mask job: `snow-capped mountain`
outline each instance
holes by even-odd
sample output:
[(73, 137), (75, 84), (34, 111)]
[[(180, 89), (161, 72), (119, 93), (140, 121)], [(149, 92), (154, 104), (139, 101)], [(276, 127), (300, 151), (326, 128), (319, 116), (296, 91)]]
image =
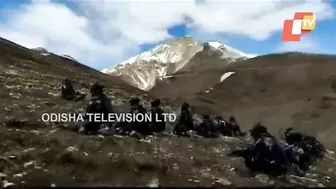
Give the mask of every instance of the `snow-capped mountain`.
[(143, 90), (147, 91), (154, 87), (157, 79), (163, 79), (171, 77), (175, 73), (187, 65), (196, 54), (207, 50), (208, 55), (217, 57), (228, 63), (234, 62), (235, 61), (254, 57), (255, 55), (246, 54), (219, 42), (210, 42), (204, 43), (197, 41), (190, 37), (184, 37), (171, 40), (164, 44), (161, 44), (150, 50), (133, 57), (113, 67), (102, 70), (102, 72), (108, 74), (120, 77), (130, 84)]

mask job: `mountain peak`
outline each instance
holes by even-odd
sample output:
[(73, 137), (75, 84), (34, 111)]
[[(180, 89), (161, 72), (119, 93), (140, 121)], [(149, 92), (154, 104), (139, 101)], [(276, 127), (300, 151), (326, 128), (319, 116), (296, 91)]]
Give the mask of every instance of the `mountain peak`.
[[(154, 86), (157, 79), (162, 79), (175, 73), (189, 63), (192, 58), (199, 52), (204, 51), (206, 56), (211, 56), (228, 63), (235, 62), (233, 61), (254, 57), (238, 50), (219, 42), (209, 42), (205, 43), (195, 40), (190, 36), (186, 36), (173, 39), (166, 42), (167, 43), (160, 44), (148, 51), (143, 52), (111, 68), (103, 69), (102, 72), (108, 74), (122, 77), (125, 80), (131, 84), (143, 90), (149, 90)], [(223, 66), (227, 64), (223, 64)]]
[(216, 49), (220, 50), (224, 52), (229, 52), (229, 56), (233, 58), (238, 58), (242, 57), (251, 58), (258, 56), (253, 54), (248, 54), (243, 52), (239, 50), (224, 44), (220, 42), (207, 42), (206, 44)]
[(151, 61), (155, 61), (163, 63), (174, 63), (179, 62), (182, 58), (183, 54), (187, 49), (198, 45), (202, 45), (200, 43), (195, 41), (190, 37), (184, 37), (182, 38), (178, 38), (168, 41), (165, 43), (158, 45), (152, 49), (148, 51), (144, 52), (125, 61), (120, 64), (122, 64), (133, 63), (137, 61), (145, 61), (149, 62)]

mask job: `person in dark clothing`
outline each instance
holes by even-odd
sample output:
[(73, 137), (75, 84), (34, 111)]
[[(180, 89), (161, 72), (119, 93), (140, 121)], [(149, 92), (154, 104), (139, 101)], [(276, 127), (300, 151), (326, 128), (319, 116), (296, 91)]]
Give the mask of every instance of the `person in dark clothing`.
[(173, 131), (175, 135), (184, 136), (189, 136), (187, 132), (195, 129), (194, 126), (193, 120), (191, 112), (189, 108), (189, 104), (185, 102), (181, 107), (181, 111), (180, 116), (178, 122), (175, 126), (174, 131)]
[(251, 135), (254, 139), (254, 143), (249, 147), (245, 149), (233, 151), (230, 155), (243, 157), (245, 160), (245, 165), (253, 172), (263, 172), (274, 176), (286, 174), (285, 173), (290, 170), (291, 164), (288, 159), (286, 155), (284, 150), (273, 136), (268, 133), (267, 128), (259, 124), (255, 125), (250, 131)]
[(312, 164), (313, 159), (312, 158), (308, 153), (305, 153), (303, 149), (298, 147), (294, 145), (288, 145), (285, 149), (286, 156), (287, 156), (289, 160), (293, 165), (297, 166), (299, 170), (306, 171), (307, 171)]
[(213, 138), (217, 136), (217, 133), (216, 133), (214, 124), (209, 115), (203, 115), (203, 120), (201, 124), (199, 125), (197, 129), (196, 129), (198, 134), (201, 136), (208, 138)]
[(72, 84), (72, 81), (68, 80), (70, 79), (65, 79), (64, 83), (61, 88), (61, 90), (62, 98), (66, 100), (74, 100), (76, 101), (84, 99), (86, 95), (75, 91)]
[(62, 93), (62, 97), (67, 100), (72, 100), (76, 97), (76, 93), (72, 85), (72, 83), (69, 79), (65, 79), (64, 83), (61, 88)]
[[(104, 121), (108, 119), (108, 115), (109, 113), (113, 113), (113, 108), (110, 100), (103, 92), (104, 86), (103, 86), (98, 83), (94, 83), (96, 84), (93, 84), (90, 90), (91, 94), (91, 98), (86, 110), (87, 113), (96, 114), (100, 114), (104, 117)], [(109, 126), (107, 127), (111, 127), (111, 123), (97, 122), (96, 121), (87, 119), (85, 124), (84, 125), (84, 132), (87, 133), (97, 133), (100, 128), (103, 124)]]
[(309, 166), (307, 164), (313, 164), (315, 163), (317, 159), (320, 159), (324, 157), (325, 152), (325, 148), (323, 144), (322, 144), (314, 137), (302, 134), (298, 132), (293, 131), (293, 128), (288, 128), (284, 131), (285, 137), (285, 139), (288, 144), (296, 148), (302, 149), (304, 156), (304, 160), (308, 161), (309, 158), (309, 162), (305, 162), (306, 164), (302, 169), (304, 169)]
[(160, 108), (161, 102), (158, 98), (151, 103), (151, 108), (149, 112), (150, 113), (152, 118), (152, 122), (150, 124), (150, 128), (153, 132), (157, 133), (165, 131), (166, 127), (166, 123), (164, 121), (164, 117), (163, 113), (164, 113), (162, 109)]
[[(149, 127), (149, 122), (147, 122), (147, 120), (142, 121), (132, 120), (131, 125), (132, 130), (143, 135), (148, 135), (152, 134), (152, 133)], [(140, 99), (138, 98), (131, 98), (129, 102), (131, 107), (129, 113), (136, 114), (141, 114), (145, 117), (147, 113), (147, 111), (140, 103)]]
[(224, 136), (232, 136), (232, 131), (228, 128), (228, 124), (226, 120), (223, 119), (223, 117), (219, 116), (216, 117), (217, 124), (217, 128), (218, 132)]
[(227, 126), (230, 131), (231, 129), (232, 135), (230, 136), (243, 136), (246, 134), (242, 132), (239, 125), (238, 124), (235, 118), (236, 117), (230, 116), (228, 124), (227, 125), (229, 126)]
[(292, 132), (293, 130), (293, 128), (289, 128), (285, 129), (284, 133), (286, 141), (289, 144), (294, 144), (302, 141), (303, 139), (303, 135), (301, 133), (297, 132)]

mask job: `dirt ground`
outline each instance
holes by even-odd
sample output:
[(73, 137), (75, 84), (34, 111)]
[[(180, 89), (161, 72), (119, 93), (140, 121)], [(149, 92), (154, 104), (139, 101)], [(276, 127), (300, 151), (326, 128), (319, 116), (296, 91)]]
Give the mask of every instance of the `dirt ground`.
[[(285, 186), (301, 185), (312, 186), (335, 186), (336, 182), (336, 156), (333, 151), (328, 151), (326, 157), (304, 177), (287, 176), (286, 178), (272, 178), (262, 174), (251, 176), (246, 169), (241, 159), (227, 157), (226, 154), (231, 150), (243, 146), (244, 138), (233, 138), (223, 137), (216, 139), (206, 139), (198, 137), (184, 138), (173, 136), (168, 133), (161, 136), (152, 136), (140, 140), (132, 137), (110, 136), (87, 136), (79, 134), (71, 129), (81, 123), (42, 123), (41, 118), (42, 113), (49, 112), (83, 112), (89, 97), (82, 101), (76, 102), (64, 101), (59, 97), (60, 83), (65, 77), (75, 80), (75, 88), (87, 94), (89, 85), (97, 80), (107, 86), (106, 93), (111, 99), (113, 104), (122, 111), (126, 106), (127, 100), (132, 96), (140, 96), (144, 103), (148, 104), (150, 97), (144, 93), (127, 85), (115, 78), (106, 75), (75, 62), (54, 55), (45, 57), (10, 43), (0, 42), (0, 49), (0, 139), (0, 177), (3, 187), (82, 186), (207, 186), (264, 186), (268, 185)], [(176, 112), (176, 106), (172, 104), (165, 104), (165, 108)]]

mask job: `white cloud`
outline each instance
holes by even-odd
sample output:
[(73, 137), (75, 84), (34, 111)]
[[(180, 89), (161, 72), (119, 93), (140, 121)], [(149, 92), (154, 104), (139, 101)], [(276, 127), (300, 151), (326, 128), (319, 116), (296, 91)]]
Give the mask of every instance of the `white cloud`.
[(138, 52), (141, 44), (150, 43), (156, 43), (173, 37), (168, 34), (167, 28), (182, 23), (187, 23), (192, 33), (202, 35), (194, 37), (205, 39), (209, 36), (213, 36), (221, 33), (241, 35), (257, 40), (264, 40), (270, 37), (273, 33), (282, 29), (283, 20), (292, 18), (294, 13), (298, 11), (313, 11), (319, 20), (330, 18), (333, 13), (332, 6), (327, 2), (322, 0), (308, 1), (297, 0), (257, 1), (253, 0), (235, 1), (203, 1), (196, 4), (192, 1), (119, 1), (115, 0), (97, 1), (72, 1), (75, 6), (76, 12), (66, 7), (63, 0), (62, 4), (47, 0), (28, 4), (8, 13), (8, 20), (7, 24), (0, 25), (0, 36), (7, 38), (30, 48), (40, 46), (57, 53), (67, 54), (89, 65), (99, 69), (119, 62)]
[(308, 52), (314, 52), (321, 51), (321, 48), (319, 44), (314, 39), (310, 37), (305, 36), (300, 38), (302, 39), (298, 42), (284, 42), (280, 44), (276, 50), (278, 52), (289, 52), (293, 51)]

